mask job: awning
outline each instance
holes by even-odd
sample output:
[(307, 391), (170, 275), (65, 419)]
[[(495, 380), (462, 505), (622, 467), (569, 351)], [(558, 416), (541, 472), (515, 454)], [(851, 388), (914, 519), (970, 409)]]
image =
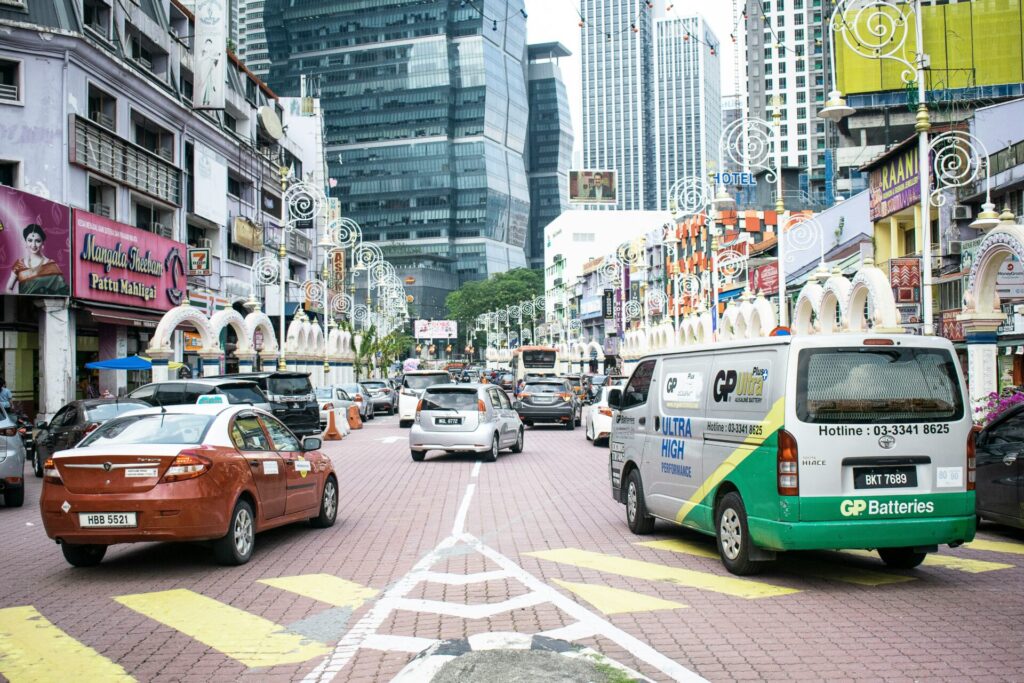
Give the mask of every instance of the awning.
[(121, 358), (117, 358), (87, 363), (85, 367), (88, 369), (99, 370), (149, 370), (153, 367), (151, 361), (142, 358), (136, 355)]
[(111, 307), (87, 305), (81, 308), (88, 312), (96, 323), (155, 329), (163, 316), (164, 312), (148, 312), (125, 307)]

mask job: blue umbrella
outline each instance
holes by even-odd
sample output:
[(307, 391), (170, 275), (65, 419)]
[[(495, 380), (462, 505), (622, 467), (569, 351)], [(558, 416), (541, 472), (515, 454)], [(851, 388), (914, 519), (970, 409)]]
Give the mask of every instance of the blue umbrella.
[(96, 362), (87, 363), (85, 368), (93, 370), (148, 370), (152, 369), (152, 363), (148, 360), (135, 355), (126, 357), (110, 359)]

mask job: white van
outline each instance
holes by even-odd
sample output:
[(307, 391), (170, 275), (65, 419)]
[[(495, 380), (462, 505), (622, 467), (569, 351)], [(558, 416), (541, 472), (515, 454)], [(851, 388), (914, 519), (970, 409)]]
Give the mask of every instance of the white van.
[(953, 547), (973, 539), (975, 532), (974, 456), (972, 423), (961, 371), (948, 339), (907, 335), (837, 334), (771, 338), (705, 345), (641, 359), (624, 389), (611, 391), (608, 402), (618, 408), (610, 440), (610, 474), (613, 498), (626, 505), (627, 524), (635, 534), (650, 534), (657, 518), (716, 536), (723, 564), (734, 574), (753, 574), (778, 551), (801, 549), (876, 549), (888, 566), (914, 568), (941, 543)]
[(399, 417), (399, 425), (403, 428), (411, 426), (415, 418), (418, 403), (425, 389), (431, 386), (450, 383), (451, 379), (448, 371), (438, 370), (418, 370), (405, 373), (399, 393), (398, 409)]

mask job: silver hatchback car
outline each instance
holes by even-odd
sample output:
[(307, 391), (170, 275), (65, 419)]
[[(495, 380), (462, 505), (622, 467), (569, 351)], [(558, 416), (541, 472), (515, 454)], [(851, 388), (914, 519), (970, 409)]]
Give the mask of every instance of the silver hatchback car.
[(442, 450), (449, 453), (470, 452), (482, 453), (486, 461), (495, 462), (501, 449), (510, 448), (513, 453), (521, 452), (524, 444), (524, 427), (505, 392), (494, 385), (468, 384), (441, 384), (426, 388), (419, 402), (409, 437), (411, 456), (414, 461), (422, 461), (429, 450)]

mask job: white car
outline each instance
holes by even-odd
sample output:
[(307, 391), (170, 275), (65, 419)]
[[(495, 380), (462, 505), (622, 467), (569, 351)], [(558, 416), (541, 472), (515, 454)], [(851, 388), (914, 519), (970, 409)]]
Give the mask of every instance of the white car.
[(321, 387), (316, 389), (316, 399), (319, 405), (321, 432), (327, 429), (329, 412), (334, 411), (336, 425), (343, 434), (348, 434), (350, 431), (348, 423), (348, 408), (356, 403), (343, 388), (336, 386), (332, 387)]
[(450, 378), (447, 371), (417, 371), (406, 372), (400, 389), (398, 409), (399, 415), (399, 426), (403, 428), (411, 426), (415, 418), (418, 403), (425, 389), (431, 386), (450, 383)]
[(608, 405), (608, 393), (615, 388), (621, 389), (624, 385), (619, 383), (602, 386), (599, 400), (587, 408), (588, 413), (586, 433), (586, 438), (592, 441), (594, 446), (600, 446), (602, 441), (606, 446), (612, 430), (614, 410)]

